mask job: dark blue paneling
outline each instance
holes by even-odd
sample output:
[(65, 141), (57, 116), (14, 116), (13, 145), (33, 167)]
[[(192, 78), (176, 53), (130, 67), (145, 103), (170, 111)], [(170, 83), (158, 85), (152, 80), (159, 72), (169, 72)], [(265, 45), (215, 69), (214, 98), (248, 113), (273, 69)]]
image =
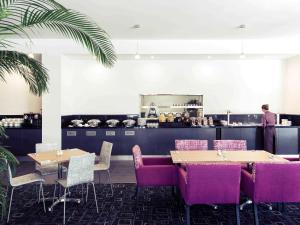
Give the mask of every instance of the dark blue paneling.
[(247, 142), (247, 149), (251, 150), (256, 149), (263, 149), (263, 137), (262, 128), (256, 127), (250, 127), (252, 128), (245, 127), (241, 128), (237, 127), (222, 127), (221, 130), (221, 139), (226, 140), (246, 140)]
[(298, 128), (294, 128), (290, 127), (291, 128), (276, 128), (276, 154), (298, 154), (299, 152), (299, 147)]
[(29, 153), (35, 152), (35, 144), (37, 143), (41, 143), (42, 139), (42, 130), (40, 129), (28, 129), (19, 128), (15, 129), (6, 129), (6, 133), (9, 137), (8, 139), (4, 140), (4, 145), (10, 146), (8, 148), (14, 155), (19, 156), (24, 156), (28, 154)]

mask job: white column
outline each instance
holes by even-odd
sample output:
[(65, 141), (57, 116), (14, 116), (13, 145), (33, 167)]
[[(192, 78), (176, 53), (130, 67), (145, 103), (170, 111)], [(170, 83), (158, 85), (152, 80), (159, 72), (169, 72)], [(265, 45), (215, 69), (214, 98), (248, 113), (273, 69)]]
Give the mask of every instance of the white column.
[(48, 70), (49, 78), (48, 93), (43, 94), (42, 101), (42, 141), (46, 143), (56, 143), (61, 147), (61, 56), (63, 55), (57, 54), (47, 54), (42, 54), (42, 60), (43, 64)]

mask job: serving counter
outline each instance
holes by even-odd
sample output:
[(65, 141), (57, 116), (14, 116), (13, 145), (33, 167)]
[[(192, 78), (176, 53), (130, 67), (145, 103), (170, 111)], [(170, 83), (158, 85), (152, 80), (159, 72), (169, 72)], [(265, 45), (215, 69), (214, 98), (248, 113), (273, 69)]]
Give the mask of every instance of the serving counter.
[[(208, 148), (213, 149), (212, 142), (216, 139), (242, 139), (247, 140), (247, 147), (249, 150), (256, 149), (263, 149), (263, 128), (258, 126), (246, 126), (242, 127), (222, 127), (188, 128), (104, 128), (62, 128), (62, 148), (80, 148), (90, 152), (94, 152), (99, 154), (100, 148), (102, 141), (108, 141), (114, 144), (112, 155), (131, 155), (131, 149), (136, 144), (140, 145), (143, 155), (168, 155), (170, 150), (175, 148), (174, 139), (201, 139), (208, 140)], [(276, 154), (282, 154), (286, 155), (291, 154), (298, 154), (299, 150), (299, 127), (276, 127)]]
[[(144, 155), (168, 155), (170, 150), (175, 149), (174, 139), (201, 139), (208, 140), (208, 148), (213, 149), (212, 142), (216, 139), (242, 139), (247, 140), (247, 147), (249, 150), (256, 149), (263, 149), (263, 128), (258, 126), (246, 126), (242, 127), (230, 127), (174, 128), (113, 128), (62, 128), (62, 149), (73, 148), (78, 148), (99, 154), (100, 148), (103, 141), (108, 141), (114, 144), (112, 155), (131, 155), (131, 149), (136, 144), (140, 145)], [(7, 128), (6, 132), (9, 138), (2, 141), (4, 145), (8, 146), (12, 153), (18, 156), (26, 155), (35, 150), (35, 144), (42, 141), (42, 128)], [(276, 154), (291, 155), (299, 153), (299, 126), (291, 126), (289, 127), (276, 127)]]

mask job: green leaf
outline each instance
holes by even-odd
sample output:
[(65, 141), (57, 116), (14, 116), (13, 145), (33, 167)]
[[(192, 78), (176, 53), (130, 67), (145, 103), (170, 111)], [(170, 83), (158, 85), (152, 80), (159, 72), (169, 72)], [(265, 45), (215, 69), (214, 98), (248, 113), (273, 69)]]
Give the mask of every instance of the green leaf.
[(45, 67), (41, 63), (34, 59), (29, 57), (25, 54), (14, 51), (0, 51), (0, 79), (5, 80), (5, 76), (16, 73), (22, 76), (26, 82), (29, 86), (31, 92), (37, 95), (41, 95), (43, 92), (47, 91), (48, 77), (47, 71)]

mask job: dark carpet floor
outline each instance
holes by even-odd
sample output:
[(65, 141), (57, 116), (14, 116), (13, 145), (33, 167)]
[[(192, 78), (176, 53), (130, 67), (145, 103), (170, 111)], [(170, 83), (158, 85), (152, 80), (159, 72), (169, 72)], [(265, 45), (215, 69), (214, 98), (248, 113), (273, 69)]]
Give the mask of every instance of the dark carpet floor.
[[(66, 208), (67, 224), (90, 225), (176, 225), (183, 224), (184, 209), (182, 204), (172, 194), (171, 188), (145, 188), (138, 202), (137, 208), (135, 208), (135, 184), (114, 184), (114, 195), (111, 196), (109, 185), (96, 186), (97, 196), (100, 214), (97, 214), (92, 193), (90, 192), (88, 201), (79, 204), (75, 203), (68, 203)], [(62, 224), (63, 204), (60, 204), (55, 207), (53, 212), (44, 213), (42, 203), (37, 203), (35, 190), (33, 186), (28, 186), (20, 189), (16, 189), (12, 206), (11, 219), (9, 224), (22, 225), (49, 225)], [(216, 211), (212, 207), (205, 205), (200, 206), (193, 206), (191, 212), (192, 224), (197, 225), (231, 225), (235, 224), (235, 209), (233, 205), (220, 206)], [(300, 224), (300, 204), (287, 204), (285, 215), (275, 210), (270, 211), (264, 206), (259, 206), (259, 216), (261, 224), (268, 225), (291, 225)], [(253, 224), (253, 216), (251, 206), (247, 206), (241, 213), (241, 225)], [(53, 185), (49, 185), (45, 187), (45, 195), (48, 197), (52, 195)], [(71, 190), (73, 196), (81, 197), (80, 188)], [(45, 203), (49, 206), (50, 202)], [(1, 224), (5, 224), (2, 220)]]

